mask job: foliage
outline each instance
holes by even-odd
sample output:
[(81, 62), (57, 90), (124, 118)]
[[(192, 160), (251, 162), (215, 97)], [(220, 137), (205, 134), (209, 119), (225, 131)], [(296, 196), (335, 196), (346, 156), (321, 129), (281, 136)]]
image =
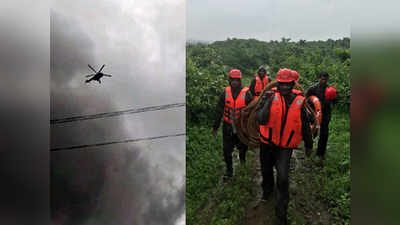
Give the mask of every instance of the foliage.
[(254, 162), (255, 158), (252, 152), (247, 153), (247, 165), (238, 165), (234, 167), (235, 176), (229, 181), (221, 182), (221, 178), (224, 171), (225, 167), (222, 157), (222, 137), (220, 132), (217, 138), (213, 137), (208, 127), (200, 126), (193, 127), (189, 126), (187, 130), (186, 167), (187, 167), (186, 182), (186, 212), (187, 224), (196, 224), (200, 225), (217, 224), (239, 224), (243, 219), (246, 205), (251, 198), (252, 184), (252, 178), (255, 173)]
[(196, 217), (197, 212), (207, 204), (207, 201), (219, 178), (223, 167), (223, 160), (221, 160), (220, 155), (221, 137), (217, 138), (212, 138), (211, 136), (210, 129), (206, 129), (205, 127), (189, 127), (187, 128), (186, 164), (187, 171), (186, 175), (187, 179), (186, 180), (186, 215), (188, 220), (188, 224), (195, 224), (192, 220)]
[(330, 125), (330, 130), (329, 145), (327, 149), (327, 156), (326, 165), (322, 171), (317, 175), (317, 180), (320, 185), (319, 187), (320, 191), (320, 196), (329, 206), (330, 213), (337, 217), (349, 220), (350, 216), (350, 140), (350, 121), (349, 114), (337, 111), (332, 114), (332, 119)]
[[(350, 143), (349, 120), (349, 114), (335, 110), (332, 114), (332, 118), (330, 124), (330, 134), (327, 148), (325, 164), (323, 168), (316, 165), (317, 157), (307, 158), (296, 163), (301, 163), (303, 166), (296, 166), (296, 170), (291, 175), (291, 182), (296, 185), (291, 186), (290, 192), (293, 197), (289, 205), (289, 215), (295, 224), (305, 224), (304, 220), (307, 215), (311, 214), (324, 213), (329, 214), (328, 221), (322, 221), (323, 224), (349, 224), (350, 220), (350, 200), (351, 196), (350, 187)], [(315, 140), (314, 147), (316, 147), (318, 140)]]
[(208, 68), (204, 69), (200, 69), (198, 65), (190, 58), (187, 58), (186, 65), (187, 63), (186, 69), (187, 73), (186, 80), (186, 91), (187, 115), (186, 119), (189, 121), (199, 123), (203, 123), (210, 120), (210, 118), (214, 118), (215, 116), (214, 112), (216, 103), (221, 92), (222, 87), (224, 87), (228, 84), (224, 75), (223, 67), (211, 64)]
[(307, 41), (301, 40), (297, 42), (291, 42), (289, 38), (284, 38), (280, 41), (275, 41), (265, 42), (253, 39), (237, 39), (233, 38), (225, 41), (217, 41), (211, 44), (199, 43), (187, 43), (187, 91), (188, 89), (187, 101), (189, 110), (187, 114), (189, 121), (203, 121), (215, 118), (211, 115), (215, 109), (215, 105), (218, 97), (228, 83), (226, 73), (232, 68), (237, 68), (241, 70), (244, 76), (249, 78), (253, 76), (260, 65), (268, 65), (269, 69), (268, 74), (274, 79), (278, 70), (285, 67), (298, 71), (300, 75), (300, 83), (304, 88), (308, 88), (313, 84), (318, 81), (318, 73), (323, 70), (330, 74), (329, 83), (337, 88), (338, 92), (338, 107), (348, 111), (350, 103), (350, 39), (346, 38), (335, 40), (329, 39), (326, 41)]

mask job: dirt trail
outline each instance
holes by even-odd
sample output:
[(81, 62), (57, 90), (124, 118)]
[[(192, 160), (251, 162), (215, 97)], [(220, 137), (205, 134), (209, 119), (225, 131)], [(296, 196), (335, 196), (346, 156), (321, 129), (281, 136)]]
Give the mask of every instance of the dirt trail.
[[(315, 173), (316, 165), (309, 159), (305, 159), (304, 153), (300, 151), (294, 151), (291, 162), (289, 178), (290, 182), (289, 189), (290, 198), (288, 214), (289, 224), (303, 225), (304, 224), (310, 225), (333, 224), (327, 209), (321, 200), (319, 200), (313, 190), (315, 190), (315, 182), (312, 174)], [(272, 225), (276, 223), (275, 216), (275, 198), (271, 198), (265, 202), (260, 201), (262, 195), (261, 182), (261, 169), (259, 160), (256, 161), (257, 174), (253, 180), (254, 186), (253, 192), (254, 200), (250, 202), (246, 210), (244, 225)], [(257, 149), (256, 155), (259, 156), (259, 149)]]
[[(256, 159), (256, 166), (257, 174), (253, 180), (254, 185), (253, 186), (253, 193), (254, 199), (248, 206), (246, 210), (244, 225), (255, 225), (274, 224), (274, 205), (273, 201), (261, 202), (260, 200), (262, 196), (262, 190), (260, 185), (262, 180), (261, 175), (261, 168), (260, 161)], [(259, 150), (257, 147), (255, 156), (259, 157)]]

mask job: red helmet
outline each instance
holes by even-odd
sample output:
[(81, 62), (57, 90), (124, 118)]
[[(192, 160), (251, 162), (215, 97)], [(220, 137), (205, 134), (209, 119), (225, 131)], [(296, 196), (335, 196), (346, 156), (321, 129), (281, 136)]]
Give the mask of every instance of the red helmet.
[(299, 73), (297, 71), (293, 70), (292, 71), (292, 75), (294, 80), (297, 82), (299, 81)]
[(326, 88), (325, 91), (325, 99), (330, 100), (332, 100), (336, 98), (336, 88), (335, 88), (331, 86), (330, 86)]
[(286, 68), (282, 68), (284, 69), (280, 69), (277, 74), (277, 81), (280, 82), (284, 82), (286, 83), (294, 81), (291, 70), (290, 70)]
[(242, 78), (242, 74), (240, 70), (236, 69), (232, 69), (229, 73), (229, 77), (232, 78)]

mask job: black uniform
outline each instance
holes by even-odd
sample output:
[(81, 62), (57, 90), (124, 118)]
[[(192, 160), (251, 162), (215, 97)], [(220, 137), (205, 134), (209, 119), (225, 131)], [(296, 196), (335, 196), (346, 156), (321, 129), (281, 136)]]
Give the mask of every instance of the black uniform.
[[(242, 143), (238, 137), (237, 134), (233, 134), (233, 130), (231, 124), (223, 120), (223, 149), (224, 159), (226, 164), (227, 170), (228, 175), (232, 175), (233, 170), (232, 165), (232, 153), (235, 146), (238, 147), (240, 160), (243, 162), (245, 161), (246, 152), (248, 148), (248, 146)], [(225, 104), (225, 90), (220, 96), (216, 108), (216, 115), (213, 126), (214, 130), (216, 130), (219, 128), (222, 116), (223, 116)], [(245, 104), (248, 105), (252, 101), (253, 97), (251, 93), (247, 90), (245, 98)], [(232, 96), (235, 101), (243, 87), (236, 90), (232, 89)]]
[[(288, 180), (290, 160), (293, 150), (291, 149), (283, 149), (273, 144), (266, 144), (262, 142), (260, 144), (260, 161), (263, 180), (262, 179), (263, 199), (267, 199), (273, 191), (274, 183), (273, 170), (273, 166), (275, 166), (277, 173), (277, 182), (278, 196), (276, 206), (276, 215), (283, 224), (287, 224), (287, 211), (289, 200), (289, 180)], [(312, 148), (313, 143), (310, 125), (312, 119), (307, 116), (304, 105), (301, 109), (302, 133), (304, 143), (306, 148)], [(267, 101), (268, 97), (263, 97), (262, 101), (259, 105), (256, 112), (256, 119), (260, 125), (264, 125), (268, 123), (270, 110), (271, 101)], [(285, 100), (286, 108), (288, 109), (297, 95), (292, 93), (286, 96), (282, 96)], [(287, 117), (287, 109), (286, 111), (285, 117)]]
[(306, 93), (306, 97), (313, 96), (311, 95), (317, 96), (321, 103), (322, 113), (322, 121), (320, 127), (320, 135), (318, 143), (317, 155), (320, 156), (324, 156), (326, 151), (327, 144), (329, 132), (329, 124), (331, 117), (331, 105), (332, 103), (336, 103), (336, 99), (332, 101), (330, 100), (326, 100), (325, 97), (325, 89), (330, 86), (322, 86), (318, 83), (308, 89)]

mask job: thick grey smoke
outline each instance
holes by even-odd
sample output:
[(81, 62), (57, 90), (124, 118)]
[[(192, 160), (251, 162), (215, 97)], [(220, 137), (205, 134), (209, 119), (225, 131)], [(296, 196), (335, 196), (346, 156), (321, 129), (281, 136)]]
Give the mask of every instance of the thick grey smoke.
[[(184, 7), (183, 1), (171, 3), (139, 3), (132, 6), (127, 0), (113, 3), (100, 1), (56, 1), (51, 12), (51, 119), (113, 111), (170, 103), (183, 102), (185, 97), (184, 84), (184, 42), (183, 11), (179, 11)], [(114, 224), (118, 225), (143, 224), (175, 224), (184, 213), (185, 177), (184, 137), (161, 139), (150, 142), (114, 145), (73, 151), (55, 152), (51, 154), (52, 178), (52, 203), (54, 224)], [(51, 148), (96, 143), (134, 138), (157, 136), (184, 132), (184, 109), (173, 109), (163, 111), (55, 125), (51, 127)], [(87, 66), (88, 63), (97, 68), (106, 63), (103, 72), (111, 73), (114, 77), (102, 79), (102, 84), (92, 83), (84, 84), (85, 75), (91, 72)], [(153, 16), (151, 18), (141, 12), (146, 12)], [(128, 14), (136, 12), (136, 17)]]
[[(185, 192), (186, 190), (184, 185), (182, 187), (173, 192), (166, 195), (162, 194), (152, 196), (149, 202), (150, 203), (144, 211), (143, 218), (143, 223), (141, 224), (157, 225), (159, 224), (172, 225), (176, 224), (176, 222), (181, 215), (185, 208)], [(166, 211), (171, 212), (171, 214), (165, 214)], [(163, 202), (167, 202), (167, 204), (163, 204)]]

